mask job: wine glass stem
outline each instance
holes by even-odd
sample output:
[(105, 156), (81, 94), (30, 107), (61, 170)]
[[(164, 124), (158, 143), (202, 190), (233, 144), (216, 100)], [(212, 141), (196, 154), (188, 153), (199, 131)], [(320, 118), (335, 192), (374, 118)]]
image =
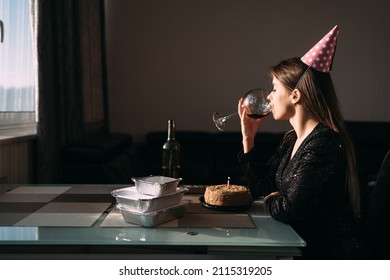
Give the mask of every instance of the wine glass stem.
[(228, 115), (227, 115), (224, 117), (223, 118), (224, 122), (225, 121), (238, 114), (239, 113), (236, 112), (232, 113)]

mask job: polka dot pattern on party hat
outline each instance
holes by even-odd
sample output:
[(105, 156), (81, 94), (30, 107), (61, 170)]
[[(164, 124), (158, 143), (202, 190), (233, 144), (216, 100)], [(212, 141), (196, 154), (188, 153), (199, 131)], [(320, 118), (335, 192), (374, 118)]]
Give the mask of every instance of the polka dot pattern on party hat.
[(301, 58), (302, 62), (303, 62), (310, 67), (322, 72), (330, 72), (332, 64), (335, 53), (338, 34), (340, 32), (337, 25), (328, 33), (315, 45)]

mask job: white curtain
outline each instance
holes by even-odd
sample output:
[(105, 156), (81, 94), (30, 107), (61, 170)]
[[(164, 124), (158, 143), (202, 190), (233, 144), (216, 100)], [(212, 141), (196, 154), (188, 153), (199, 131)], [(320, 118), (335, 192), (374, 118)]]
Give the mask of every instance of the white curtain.
[(31, 32), (29, 0), (0, 0), (0, 7), (1, 32), (0, 55), (0, 112), (31, 112), (35, 111), (35, 73), (33, 59), (33, 52)]

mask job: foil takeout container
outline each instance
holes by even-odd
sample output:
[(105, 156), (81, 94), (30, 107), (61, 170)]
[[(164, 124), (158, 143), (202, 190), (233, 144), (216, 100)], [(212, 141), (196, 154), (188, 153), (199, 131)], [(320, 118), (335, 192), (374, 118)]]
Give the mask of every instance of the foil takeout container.
[(161, 209), (157, 211), (149, 212), (145, 213), (136, 211), (131, 211), (117, 205), (117, 207), (121, 212), (123, 217), (126, 222), (142, 226), (143, 227), (154, 227), (161, 224), (177, 219), (184, 216), (188, 206), (192, 202), (189, 200), (182, 200), (179, 204)]
[(126, 188), (118, 189), (111, 192), (112, 196), (116, 197), (117, 205), (120, 209), (125, 209), (129, 211), (135, 211), (143, 213), (156, 211), (164, 208), (179, 204), (184, 195), (184, 193), (188, 191), (188, 188), (182, 187), (176, 188), (175, 192), (167, 195), (161, 196), (153, 196), (140, 193), (137, 191), (136, 187), (128, 187)]
[(132, 180), (135, 184), (136, 188), (139, 193), (156, 196), (162, 196), (168, 194), (174, 193), (179, 184), (182, 179), (178, 178), (179, 179), (169, 177), (161, 176), (149, 176), (145, 177), (133, 177)]

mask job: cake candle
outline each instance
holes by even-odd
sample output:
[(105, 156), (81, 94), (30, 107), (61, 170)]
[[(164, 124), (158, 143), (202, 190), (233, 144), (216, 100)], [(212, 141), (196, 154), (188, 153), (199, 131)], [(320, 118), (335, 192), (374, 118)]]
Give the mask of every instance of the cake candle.
[(230, 182), (230, 177), (228, 177), (227, 184), (228, 189), (229, 188)]

